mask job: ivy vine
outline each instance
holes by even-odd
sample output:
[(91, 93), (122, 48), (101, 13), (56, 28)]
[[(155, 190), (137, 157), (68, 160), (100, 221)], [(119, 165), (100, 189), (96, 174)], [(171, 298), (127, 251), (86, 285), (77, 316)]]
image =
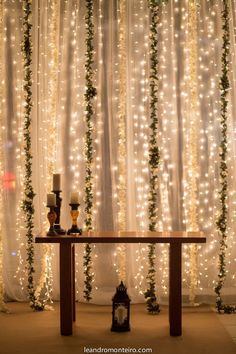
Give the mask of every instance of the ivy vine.
[(221, 130), (220, 153), (219, 152), (220, 162), (220, 180), (221, 188), (219, 192), (220, 206), (220, 213), (216, 223), (217, 229), (221, 238), (220, 243), (219, 261), (218, 266), (219, 271), (217, 284), (215, 288), (216, 298), (216, 308), (219, 313), (236, 313), (236, 306), (228, 305), (224, 304), (222, 298), (221, 293), (226, 277), (226, 259), (227, 239), (228, 205), (227, 207), (228, 189), (228, 175), (227, 156), (228, 152), (227, 145), (228, 144), (227, 137), (227, 132), (228, 128), (227, 124), (228, 118), (228, 95), (230, 87), (229, 76), (229, 66), (230, 44), (229, 14), (229, 7), (228, 0), (223, 0), (222, 21), (223, 40), (221, 62), (222, 71), (220, 79), (220, 90), (221, 94), (220, 98), (221, 112), (220, 124)]
[(32, 68), (31, 70), (32, 61), (32, 0), (23, 0), (23, 36), (22, 49), (24, 64), (24, 97), (25, 101), (24, 112), (24, 125), (23, 129), (25, 165), (24, 172), (24, 197), (22, 203), (22, 208), (25, 215), (25, 222), (27, 243), (26, 247), (27, 255), (27, 263), (26, 267), (28, 276), (28, 286), (27, 286), (30, 303), (31, 308), (38, 311), (43, 310), (44, 305), (35, 298), (34, 281), (33, 275), (35, 271), (34, 268), (34, 245), (33, 241), (34, 215), (34, 209), (33, 200), (35, 195), (32, 184), (32, 164), (31, 141), (31, 125), (32, 121), (31, 117), (32, 105)]
[[(94, 86), (93, 79), (94, 71), (93, 73), (94, 53), (94, 41), (93, 4), (93, 0), (86, 0), (86, 10), (87, 10), (85, 18), (86, 34), (86, 54), (85, 52), (86, 60), (85, 65), (86, 73), (85, 77), (86, 85), (85, 99), (86, 121), (87, 128), (86, 132), (85, 147), (86, 167), (85, 186), (85, 214), (86, 212), (85, 224), (88, 231), (92, 229), (93, 193), (93, 175), (92, 171), (93, 161), (93, 118), (94, 114), (93, 103), (94, 98), (97, 94), (97, 90)], [(91, 300), (92, 284), (93, 279), (91, 254), (92, 250), (91, 246), (88, 242), (85, 247), (84, 262), (83, 261), (85, 278), (84, 284), (85, 286), (84, 293), (84, 297), (87, 301)]]
[[(150, 33), (149, 37), (150, 45), (150, 74), (149, 78), (150, 94), (150, 122), (149, 155), (149, 168), (150, 172), (149, 187), (148, 211), (149, 219), (149, 231), (156, 231), (157, 221), (157, 200), (158, 178), (158, 171), (160, 156), (157, 139), (158, 129), (158, 51), (158, 28), (160, 13), (160, 6), (163, 1), (149, 0), (148, 3), (150, 10)], [(147, 277), (147, 289), (144, 294), (146, 299), (148, 313), (156, 314), (160, 312), (159, 304), (158, 304), (155, 292), (156, 292), (155, 276), (156, 272), (155, 267), (155, 254), (156, 244), (148, 244), (148, 261), (149, 265)]]

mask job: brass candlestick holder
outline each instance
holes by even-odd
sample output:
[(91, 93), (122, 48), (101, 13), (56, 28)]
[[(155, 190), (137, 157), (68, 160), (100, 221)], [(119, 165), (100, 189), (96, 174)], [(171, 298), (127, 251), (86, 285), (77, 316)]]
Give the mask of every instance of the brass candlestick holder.
[(71, 204), (73, 203), (69, 204), (71, 206), (71, 210), (72, 226), (67, 232), (68, 235), (73, 234), (77, 234), (81, 235), (82, 233), (82, 229), (78, 228), (77, 223), (77, 219), (79, 215), (79, 213), (78, 208), (80, 204), (79, 203), (75, 204)]
[(54, 228), (57, 233), (57, 234), (61, 235), (65, 235), (66, 233), (66, 231), (65, 230), (61, 228), (60, 223), (60, 216), (61, 206), (62, 198), (60, 196), (61, 191), (59, 190), (55, 190), (51, 191), (56, 195), (56, 204), (55, 211), (57, 216), (55, 221)]
[(50, 226), (48, 233), (47, 231), (47, 236), (56, 236), (59, 234), (55, 231), (54, 227), (54, 224), (57, 217), (57, 215), (54, 209), (56, 208), (53, 206), (48, 206), (48, 205), (46, 206), (51, 209), (49, 211), (47, 215), (47, 216)]

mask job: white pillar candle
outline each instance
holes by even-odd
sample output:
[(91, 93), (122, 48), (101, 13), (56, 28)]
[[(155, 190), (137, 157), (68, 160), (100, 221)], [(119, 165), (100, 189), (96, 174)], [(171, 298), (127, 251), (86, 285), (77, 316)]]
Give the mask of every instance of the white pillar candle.
[(54, 194), (47, 194), (47, 206), (56, 206), (56, 195)]
[(78, 192), (71, 192), (71, 195), (70, 204), (78, 204), (79, 203), (78, 200)]
[(59, 174), (53, 174), (53, 191), (60, 191), (61, 189), (61, 175)]

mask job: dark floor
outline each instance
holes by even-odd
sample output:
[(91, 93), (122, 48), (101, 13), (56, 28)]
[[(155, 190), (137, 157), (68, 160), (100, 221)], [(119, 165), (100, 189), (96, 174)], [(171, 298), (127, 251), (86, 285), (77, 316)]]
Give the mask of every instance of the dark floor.
[(159, 315), (154, 316), (148, 315), (144, 304), (131, 306), (131, 331), (124, 333), (115, 333), (110, 331), (111, 323), (111, 307), (86, 304), (77, 304), (77, 320), (74, 330), (74, 335), (67, 337), (60, 335), (59, 324), (59, 303), (54, 304), (54, 311), (33, 312), (26, 303), (9, 303), (10, 314), (0, 313), (0, 354), (66, 354), (99, 353), (133, 353), (137, 353), (172, 354), (236, 354), (236, 345), (224, 327), (218, 315), (208, 306), (201, 306), (197, 308), (183, 308), (183, 337), (169, 337), (168, 308), (164, 307)]

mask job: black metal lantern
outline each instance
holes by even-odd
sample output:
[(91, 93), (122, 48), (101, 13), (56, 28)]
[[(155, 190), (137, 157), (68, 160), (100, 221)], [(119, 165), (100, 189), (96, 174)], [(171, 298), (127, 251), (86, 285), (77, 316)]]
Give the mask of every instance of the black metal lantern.
[(112, 324), (111, 331), (121, 332), (130, 331), (130, 323), (129, 325), (130, 317), (130, 301), (131, 301), (127, 293), (127, 290), (125, 286), (122, 281), (121, 281), (120, 285), (116, 288), (116, 292), (113, 298), (112, 299), (113, 303), (112, 316)]

